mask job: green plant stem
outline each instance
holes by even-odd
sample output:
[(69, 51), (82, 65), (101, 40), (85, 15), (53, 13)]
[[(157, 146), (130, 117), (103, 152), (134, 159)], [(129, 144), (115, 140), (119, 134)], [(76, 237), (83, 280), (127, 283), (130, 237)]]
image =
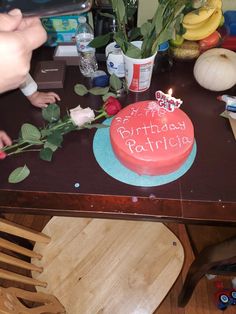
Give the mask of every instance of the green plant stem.
[(104, 110), (103, 112), (102, 112), (97, 116), (94, 118), (94, 122), (95, 121), (103, 117), (108, 117), (108, 116)]
[(1, 149), (1, 150), (6, 152), (7, 151), (18, 147), (24, 144), (27, 144), (27, 142), (20, 142), (22, 143), (17, 143), (10, 146), (6, 146)]
[[(26, 150), (16, 151), (8, 154), (8, 156), (17, 154), (21, 153), (32, 152), (38, 152), (41, 150), (39, 149), (32, 149), (30, 150)], [(33, 146), (32, 144), (31, 146)]]
[(53, 131), (59, 129), (64, 126), (68, 124), (68, 121), (64, 121), (66, 122), (63, 122), (59, 124), (55, 125), (55, 126), (48, 129), (48, 130), (52, 131), (51, 130)]
[[(37, 145), (35, 144), (29, 144), (23, 147), (24, 148), (19, 148), (13, 152), (9, 153), (8, 156), (17, 154), (28, 151), (34, 151), (32, 150), (27, 150), (27, 148)], [(39, 145), (41, 145), (46, 141), (42, 141), (42, 144)], [(40, 150), (35, 150), (38, 151)]]

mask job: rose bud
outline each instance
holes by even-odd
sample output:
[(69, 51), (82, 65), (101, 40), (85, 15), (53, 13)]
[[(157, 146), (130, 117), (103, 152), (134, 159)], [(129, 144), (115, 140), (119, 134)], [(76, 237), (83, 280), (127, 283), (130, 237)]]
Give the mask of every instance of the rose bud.
[(6, 158), (7, 154), (3, 151), (0, 150), (0, 160), (2, 160)]
[(115, 98), (111, 96), (106, 100), (106, 101), (103, 106), (103, 108), (108, 116), (112, 116), (118, 113), (121, 109), (122, 108), (120, 102)]

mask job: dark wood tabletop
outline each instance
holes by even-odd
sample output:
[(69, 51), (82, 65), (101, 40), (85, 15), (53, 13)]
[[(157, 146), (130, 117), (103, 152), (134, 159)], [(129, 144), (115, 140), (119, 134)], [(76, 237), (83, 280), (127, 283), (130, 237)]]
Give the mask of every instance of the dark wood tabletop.
[[(215, 99), (220, 93), (208, 91), (199, 86), (193, 78), (193, 62), (175, 62), (170, 72), (160, 73), (154, 73), (150, 89), (142, 93), (129, 93), (120, 99), (123, 106), (142, 100), (155, 99), (155, 91), (160, 90), (166, 92), (172, 86), (174, 96), (183, 100), (182, 108), (189, 116), (194, 124), (197, 153), (194, 163), (188, 172), (176, 181), (158, 187), (137, 187), (120, 182), (110, 176), (101, 169), (95, 159), (92, 147), (95, 130), (83, 130), (66, 135), (62, 147), (54, 155), (52, 163), (40, 160), (37, 153), (31, 152), (10, 157), (0, 161), (0, 212), (6, 212), (53, 215), (101, 217), (129, 219), (144, 219), (162, 221), (193, 222), (207, 224), (216, 224), (221, 223), (236, 224), (236, 143), (228, 120), (219, 115), (224, 111), (225, 104)], [(0, 95), (1, 114), (0, 119), (0, 128), (5, 131), (13, 138), (17, 138), (21, 126), (25, 121), (42, 127), (43, 121), (40, 110), (32, 106), (20, 90), (16, 90)], [(101, 97), (89, 95), (81, 97), (74, 93), (74, 84), (83, 83), (89, 87), (91, 83), (88, 78), (82, 78), (78, 66), (67, 66), (64, 88), (55, 90), (61, 97), (59, 104), (62, 112), (79, 105), (83, 107), (89, 106), (93, 109), (98, 109), (102, 103)], [(30, 168), (32, 174), (24, 181), (17, 184), (8, 184), (8, 175), (16, 168), (25, 164)], [(36, 60), (50, 60), (53, 48), (42, 48), (35, 52), (32, 66), (32, 70)], [(236, 95), (236, 87), (224, 93)], [(79, 188), (74, 187), (79, 182)]]

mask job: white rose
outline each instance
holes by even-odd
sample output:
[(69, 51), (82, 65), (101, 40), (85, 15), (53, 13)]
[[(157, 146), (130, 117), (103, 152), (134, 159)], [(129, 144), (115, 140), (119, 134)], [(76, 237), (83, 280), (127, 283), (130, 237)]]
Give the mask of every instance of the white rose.
[(88, 107), (84, 109), (79, 106), (78, 106), (75, 108), (70, 110), (70, 116), (73, 123), (79, 127), (83, 126), (86, 123), (90, 123), (94, 120), (95, 116), (94, 111), (90, 108), (88, 108)]

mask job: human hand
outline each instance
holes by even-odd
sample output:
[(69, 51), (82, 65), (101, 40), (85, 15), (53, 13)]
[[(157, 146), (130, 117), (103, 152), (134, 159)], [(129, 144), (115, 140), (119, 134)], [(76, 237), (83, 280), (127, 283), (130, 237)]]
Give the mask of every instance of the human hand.
[(27, 96), (27, 97), (33, 106), (41, 108), (47, 107), (48, 104), (52, 103), (56, 103), (56, 101), (60, 101), (60, 96), (53, 92), (42, 92), (36, 91), (36, 92), (29, 96)]
[(0, 93), (9, 90), (16, 88), (25, 81), (30, 68), (30, 63), (32, 51), (42, 45), (46, 40), (47, 36), (39, 18), (35, 17), (23, 18), (21, 11), (16, 9), (6, 14), (0, 14), (0, 67), (1, 71), (0, 82)]
[(12, 144), (12, 142), (10, 138), (6, 133), (7, 132), (1, 131), (0, 132), (0, 148), (2, 148), (2, 147), (7, 145), (8, 146)]

